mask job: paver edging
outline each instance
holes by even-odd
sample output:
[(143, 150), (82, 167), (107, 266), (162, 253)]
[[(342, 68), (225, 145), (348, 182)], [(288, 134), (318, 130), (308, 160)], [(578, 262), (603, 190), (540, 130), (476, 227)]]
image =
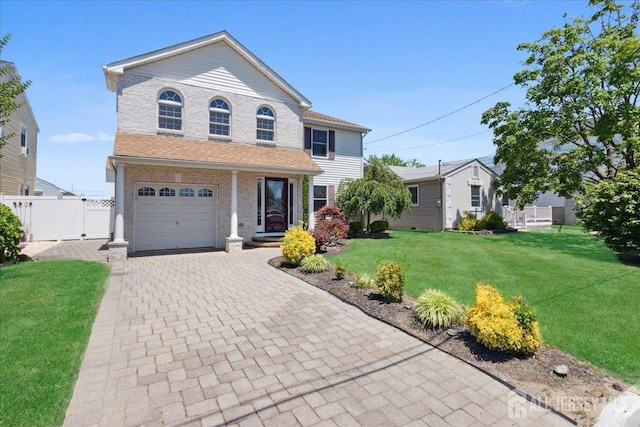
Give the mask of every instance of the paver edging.
[[(530, 402), (561, 417), (577, 426), (577, 421), (544, 402), (534, 397), (510, 383), (456, 355), (441, 348), (436, 344), (429, 342), (420, 336), (409, 330), (407, 330), (379, 316), (368, 312), (358, 305), (346, 298), (335, 294), (297, 276), (293, 276), (285, 270), (279, 270), (285, 273), (304, 281), (309, 284), (331, 295), (337, 299), (347, 304), (356, 308), (364, 314), (413, 337), (424, 343), (429, 345), (476, 369), (486, 375), (508, 388), (509, 390)], [(268, 263), (273, 268), (278, 268)]]

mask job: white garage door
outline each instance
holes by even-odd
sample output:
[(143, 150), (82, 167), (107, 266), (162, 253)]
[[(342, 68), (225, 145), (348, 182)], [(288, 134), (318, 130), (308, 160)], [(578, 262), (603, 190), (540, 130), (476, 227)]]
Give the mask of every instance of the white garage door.
[(215, 187), (168, 184), (145, 184), (136, 186), (135, 215), (135, 251), (207, 247), (216, 246), (216, 204), (217, 196)]

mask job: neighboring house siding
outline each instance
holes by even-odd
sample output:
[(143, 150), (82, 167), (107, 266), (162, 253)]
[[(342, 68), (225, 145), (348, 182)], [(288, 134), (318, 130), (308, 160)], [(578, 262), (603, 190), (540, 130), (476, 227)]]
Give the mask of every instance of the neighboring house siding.
[(160, 62), (143, 65), (130, 71), (141, 76), (156, 78), (232, 93), (253, 97), (265, 101), (277, 101), (287, 103), (294, 103), (293, 99), (268, 78), (249, 63), (223, 41), (215, 44), (192, 50), (192, 51), (164, 59)]
[[(361, 133), (335, 129), (335, 158), (331, 160), (327, 158), (312, 156), (312, 159), (322, 168), (324, 172), (318, 176), (314, 177), (314, 185), (322, 185), (333, 186), (336, 192), (341, 181), (345, 179), (360, 179), (363, 175), (362, 140)], [(314, 129), (332, 129), (330, 127), (312, 126), (306, 125)]]
[[(134, 74), (138, 69), (134, 69), (132, 74), (126, 74), (119, 80), (118, 91), (118, 131), (130, 133), (154, 134), (172, 134), (181, 135), (186, 138), (205, 140), (209, 139), (209, 102), (216, 97), (224, 98), (228, 103), (231, 111), (230, 137), (211, 136), (211, 139), (231, 141), (238, 143), (255, 144), (259, 142), (256, 137), (256, 112), (262, 106), (269, 106), (275, 114), (275, 136), (274, 143), (279, 147), (303, 149), (303, 130), (301, 124), (302, 111), (300, 107), (292, 101), (288, 103), (277, 101), (271, 101), (244, 95), (169, 81), (157, 78), (140, 77)], [(171, 89), (178, 92), (182, 99), (182, 131), (171, 131), (158, 128), (158, 95), (164, 89)]]
[(442, 215), (440, 210), (437, 205), (437, 201), (440, 197), (440, 186), (438, 180), (407, 184), (406, 185), (418, 185), (418, 206), (413, 206), (412, 210), (403, 212), (400, 218), (396, 219), (390, 218), (386, 218), (389, 222), (390, 228), (411, 228), (431, 230), (442, 230)]
[[(29, 187), (29, 194), (33, 195), (35, 188), (38, 129), (24, 94), (20, 94), (17, 100), (21, 106), (11, 114), (9, 120), (2, 128), (2, 135), (14, 134), (0, 151), (1, 156), (0, 161), (0, 193), (7, 195), (20, 195), (21, 185), (25, 188)], [(28, 154), (23, 156), (21, 146), (21, 123), (27, 127), (27, 144)]]
[[(463, 169), (454, 173), (447, 177), (447, 182), (450, 185), (445, 184), (446, 201), (449, 212), (447, 219), (447, 228), (451, 228), (455, 227), (465, 211), (473, 212), (479, 220), (485, 212), (492, 211), (501, 212), (501, 199), (497, 199), (491, 186), (492, 182), (492, 175), (483, 168), (478, 166), (478, 177), (474, 178), (472, 170), (472, 163)], [(471, 207), (471, 185), (480, 186), (480, 207)]]

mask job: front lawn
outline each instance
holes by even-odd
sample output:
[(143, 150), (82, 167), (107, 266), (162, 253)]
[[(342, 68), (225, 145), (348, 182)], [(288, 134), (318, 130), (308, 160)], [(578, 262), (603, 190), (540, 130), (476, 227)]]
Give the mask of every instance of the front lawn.
[(0, 425), (24, 425), (35, 426), (62, 425), (96, 314), (105, 289), (109, 269), (106, 265), (83, 261), (63, 260), (57, 261), (29, 262), (1, 267), (0, 273)]
[(554, 226), (554, 233), (547, 230), (494, 235), (474, 235), (455, 233), (424, 233), (412, 231), (392, 231), (390, 239), (353, 239), (349, 251), (332, 258), (346, 264), (349, 271), (375, 274), (377, 263), (383, 261), (399, 261), (406, 270), (405, 292), (417, 298), (426, 288), (437, 288), (447, 293), (461, 303), (469, 305), (473, 304), (475, 283), (490, 283), (509, 298), (521, 293), (538, 314), (543, 338), (548, 343), (607, 370), (629, 383), (640, 383), (640, 267), (621, 264), (614, 253), (593, 237), (574, 227), (564, 227), (559, 234)]

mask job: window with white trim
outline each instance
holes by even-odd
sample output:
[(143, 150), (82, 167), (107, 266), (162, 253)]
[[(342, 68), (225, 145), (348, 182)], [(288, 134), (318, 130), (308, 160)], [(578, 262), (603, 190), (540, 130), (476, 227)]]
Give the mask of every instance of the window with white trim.
[(314, 212), (327, 205), (328, 203), (328, 191), (327, 186), (322, 186), (314, 185)]
[(471, 207), (480, 207), (481, 205), (481, 186), (476, 185), (472, 185), (471, 188)]
[(419, 206), (419, 189), (418, 185), (409, 185), (411, 186), (407, 186), (407, 188), (411, 194), (411, 201), (413, 206)]
[(21, 124), (20, 129), (20, 137), (21, 149), (21, 153), (26, 156), (28, 154), (27, 141), (27, 127), (23, 124)]
[(275, 121), (275, 117), (273, 111), (269, 108), (263, 106), (258, 109), (257, 114), (257, 139), (265, 141), (274, 141)]
[(329, 146), (329, 132), (326, 130), (312, 129), (312, 138), (311, 142), (312, 148), (312, 155), (316, 157), (328, 157)]
[(210, 123), (209, 124), (209, 135), (230, 136), (230, 109), (228, 103), (222, 99), (216, 98), (211, 101), (209, 108)]
[(182, 110), (183, 104), (180, 95), (174, 91), (170, 90), (161, 91), (158, 101), (158, 128), (162, 129), (182, 131)]

